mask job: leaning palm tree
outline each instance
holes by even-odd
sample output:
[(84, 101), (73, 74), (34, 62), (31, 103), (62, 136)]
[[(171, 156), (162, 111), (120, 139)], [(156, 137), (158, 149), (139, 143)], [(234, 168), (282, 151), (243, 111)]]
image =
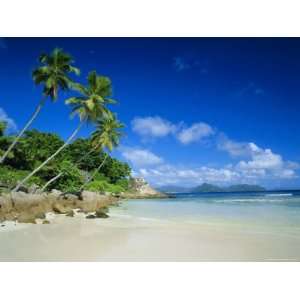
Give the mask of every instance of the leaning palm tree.
[[(98, 120), (95, 132), (92, 135), (92, 142), (96, 147), (100, 147), (102, 151), (106, 149), (109, 153), (110, 152), (119, 145), (120, 138), (123, 136), (123, 132), (119, 129), (125, 128), (124, 124), (120, 123), (114, 114), (111, 113), (105, 117)], [(101, 168), (104, 164), (108, 156), (108, 152), (105, 152), (104, 158), (100, 165), (96, 168), (91, 177), (81, 186), (80, 191), (82, 191), (87, 184), (92, 181)]]
[[(65, 102), (73, 107), (71, 115), (78, 115), (80, 119), (80, 122), (78, 126), (65, 143), (52, 155), (18, 184), (13, 191), (17, 191), (28, 179), (36, 173), (42, 168), (63, 150), (73, 139), (77, 134), (84, 123), (94, 123), (99, 118), (110, 114), (110, 111), (106, 108), (106, 104), (113, 103), (117, 102), (107, 97), (111, 96), (112, 91), (111, 82), (109, 78), (102, 76), (97, 75), (95, 71), (89, 73), (88, 78), (88, 83), (87, 87), (80, 84), (73, 84), (72, 87), (81, 93), (82, 96), (70, 98)], [(55, 180), (59, 178), (60, 176), (57, 175)], [(51, 183), (55, 181), (51, 179)]]
[(80, 73), (79, 69), (72, 66), (73, 61), (71, 56), (63, 51), (62, 49), (56, 48), (49, 54), (44, 54), (40, 55), (39, 60), (41, 65), (33, 71), (32, 76), (34, 81), (37, 85), (42, 84), (43, 86), (43, 95), (33, 114), (29, 120), (0, 159), (0, 164), (3, 163), (11, 151), (24, 133), (32, 123), (35, 119), (44, 105), (48, 97), (53, 101), (53, 102), (57, 100), (58, 94), (59, 89), (64, 90), (68, 90), (72, 84), (72, 80), (69, 76), (70, 73), (73, 73), (77, 75)]

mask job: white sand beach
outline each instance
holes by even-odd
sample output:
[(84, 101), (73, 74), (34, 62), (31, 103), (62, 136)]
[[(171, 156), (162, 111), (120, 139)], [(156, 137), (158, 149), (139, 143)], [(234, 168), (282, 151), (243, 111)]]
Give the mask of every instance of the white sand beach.
[(142, 218), (112, 213), (111, 219), (85, 219), (84, 214), (77, 214), (73, 218), (60, 215), (47, 215), (52, 224), (16, 224), (12, 222), (7, 222), (0, 226), (0, 261), (287, 261), (300, 261), (300, 238), (274, 235), (269, 233), (245, 232), (241, 229), (233, 228), (223, 229), (215, 224), (201, 224), (179, 223), (148, 218)]

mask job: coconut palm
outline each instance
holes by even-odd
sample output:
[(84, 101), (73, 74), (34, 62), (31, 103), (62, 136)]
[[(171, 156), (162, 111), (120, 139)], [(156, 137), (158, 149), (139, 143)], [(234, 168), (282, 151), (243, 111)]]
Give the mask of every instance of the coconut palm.
[[(60, 149), (38, 168), (34, 171), (31, 174), (34, 174), (45, 165), (52, 159), (62, 150), (67, 146), (75, 136), (84, 122), (89, 122), (93, 123), (100, 118), (111, 114), (109, 110), (106, 107), (107, 104), (112, 104), (117, 102), (109, 98), (112, 93), (112, 89), (111, 82), (109, 78), (104, 76), (99, 76), (95, 71), (91, 71), (88, 76), (88, 83), (86, 87), (78, 83), (72, 85), (73, 88), (79, 92), (80, 92), (81, 96), (77, 97), (72, 97), (67, 100), (66, 99), (66, 103), (73, 106), (72, 115), (79, 115), (81, 121), (78, 128), (77, 128), (68, 140)], [(49, 184), (58, 179), (63, 174), (57, 174), (54, 178), (50, 179), (50, 183), (47, 182), (43, 189), (49, 186)], [(20, 188), (20, 184), (16, 187)], [(30, 174), (27, 177), (31, 178)], [(21, 182), (22, 184), (27, 180)]]
[(69, 76), (69, 74), (73, 73), (77, 75), (80, 73), (79, 69), (72, 66), (73, 61), (71, 56), (63, 51), (62, 49), (56, 48), (49, 54), (44, 54), (40, 55), (39, 60), (41, 65), (33, 71), (32, 75), (34, 82), (38, 85), (43, 84), (43, 96), (37, 106), (31, 117), (24, 127), (16, 137), (12, 143), (4, 154), (0, 159), (0, 164), (3, 163), (7, 156), (17, 143), (21, 137), (35, 119), (44, 105), (48, 97), (53, 102), (57, 100), (58, 94), (59, 89), (64, 90), (68, 90), (72, 84), (72, 80)]
[[(92, 144), (96, 147), (102, 150), (106, 150), (110, 152), (119, 145), (120, 138), (123, 136), (123, 132), (119, 129), (125, 128), (124, 124), (120, 123), (116, 116), (111, 113), (105, 117), (98, 119), (96, 129), (92, 135)], [(108, 156), (106, 151), (104, 158), (100, 165), (98, 166), (92, 175), (82, 186), (80, 190), (82, 191), (87, 184), (92, 181), (95, 176), (99, 171), (104, 164)]]
[(88, 84), (86, 87), (78, 83), (73, 85), (73, 88), (78, 91), (81, 95), (81, 97), (76, 97), (70, 98), (68, 102), (74, 105), (74, 110), (77, 111), (76, 105), (82, 101), (86, 101), (86, 107), (91, 111), (93, 111), (94, 115), (98, 116), (102, 116), (110, 114), (110, 111), (106, 107), (107, 104), (114, 104), (117, 102), (109, 97), (112, 95), (112, 87), (111, 80), (107, 77), (98, 75), (95, 70), (88, 74)]

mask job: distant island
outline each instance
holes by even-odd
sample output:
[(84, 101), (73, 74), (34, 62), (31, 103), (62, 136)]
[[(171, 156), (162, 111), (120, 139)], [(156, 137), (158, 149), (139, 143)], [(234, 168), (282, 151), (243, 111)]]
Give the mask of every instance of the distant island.
[(160, 191), (170, 193), (209, 193), (228, 192), (256, 192), (267, 191), (264, 187), (257, 185), (241, 184), (233, 185), (226, 187), (221, 187), (216, 185), (205, 183), (201, 185), (196, 187), (189, 188), (185, 187), (173, 186), (165, 186), (158, 188)]

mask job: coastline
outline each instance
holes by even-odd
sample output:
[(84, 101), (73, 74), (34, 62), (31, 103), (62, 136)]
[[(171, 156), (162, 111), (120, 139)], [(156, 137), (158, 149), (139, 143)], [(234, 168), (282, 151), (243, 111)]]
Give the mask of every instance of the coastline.
[(241, 230), (223, 229), (209, 224), (201, 225), (183, 223), (179, 224), (173, 222), (147, 218), (140, 218), (112, 213), (109, 219), (88, 220), (81, 214), (77, 214), (73, 219), (60, 215), (53, 216), (51, 225), (31, 224), (11, 224), (6, 229), (0, 228), (0, 237), (1, 245), (6, 245), (0, 249), (0, 261), (283, 261), (299, 261), (299, 245), (286, 244), (284, 238), (279, 239), (262, 233), (254, 235)]
[[(43, 219), (35, 218), (33, 222), (20, 222), (17, 217), (0, 223), (0, 242), (2, 246), (0, 250), (0, 261), (188, 261), (300, 261), (300, 245), (299, 230), (292, 217), (286, 225), (283, 219), (278, 219), (278, 223), (274, 223), (273, 219), (278, 217), (277, 211), (283, 217), (280, 202), (285, 201), (293, 201), (290, 196), (285, 199), (270, 199), (270, 197), (249, 199), (247, 195), (245, 199), (236, 198), (225, 200), (221, 198), (208, 203), (205, 201), (195, 202), (195, 199), (177, 197), (176, 202), (169, 199), (155, 198), (131, 199), (126, 200), (97, 193), (89, 192), (84, 192), (84, 197), (80, 201), (75, 195), (59, 196), (54, 192), (50, 194), (38, 195), (19, 193), (21, 197), (16, 203), (15, 209), (20, 209), (36, 213), (36, 209), (48, 209)], [(60, 212), (49, 208), (49, 203), (53, 205), (62, 204)], [(269, 209), (259, 216), (263, 206), (265, 202)], [(38, 206), (45, 201), (42, 207)]]

